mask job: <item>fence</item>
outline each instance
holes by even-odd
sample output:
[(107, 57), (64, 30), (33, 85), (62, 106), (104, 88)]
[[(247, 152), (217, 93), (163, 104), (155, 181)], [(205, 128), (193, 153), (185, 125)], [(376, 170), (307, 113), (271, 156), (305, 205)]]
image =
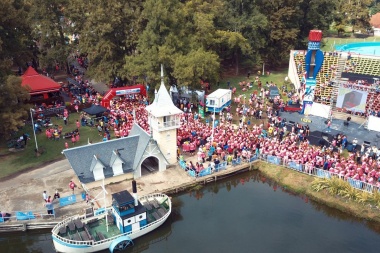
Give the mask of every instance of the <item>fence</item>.
[(333, 177), (338, 178), (347, 182), (354, 188), (360, 190), (371, 193), (375, 190), (379, 191), (379, 187), (362, 181), (351, 178), (346, 178), (338, 174), (325, 170), (296, 163), (297, 162), (291, 161), (286, 162), (281, 158), (277, 157), (268, 155), (269, 156), (264, 156), (260, 157), (260, 159), (267, 162), (285, 167), (296, 171), (302, 173), (306, 174), (320, 178), (325, 178), (329, 179)]
[[(360, 190), (370, 193), (373, 193), (374, 190), (380, 191), (379, 187), (362, 181), (351, 178), (346, 178), (335, 173), (325, 170), (297, 163), (291, 160), (285, 162), (282, 158), (276, 156), (266, 155), (262, 155), (259, 157), (255, 155), (247, 159), (242, 159), (240, 156), (236, 159), (232, 159), (231, 164), (233, 167), (242, 163), (251, 163), (259, 159), (266, 162), (288, 168), (298, 172), (320, 178), (325, 178), (329, 179), (333, 177), (338, 178), (347, 182), (354, 188)], [(194, 170), (187, 170), (188, 175), (192, 177), (203, 177), (222, 170), (226, 170), (228, 165), (227, 160), (218, 164), (211, 168), (209, 167), (201, 171), (197, 174)], [(186, 170), (186, 162), (181, 160), (179, 164), (182, 169)]]
[(47, 209), (43, 210), (25, 211), (15, 211), (8, 213), (6, 213), (4, 217), (0, 217), (0, 223), (2, 223), (9, 220), (22, 221), (33, 220), (38, 219), (42, 219), (47, 217), (50, 218), (55, 218), (55, 211), (53, 208), (52, 213), (53, 214), (48, 214), (47, 211)]

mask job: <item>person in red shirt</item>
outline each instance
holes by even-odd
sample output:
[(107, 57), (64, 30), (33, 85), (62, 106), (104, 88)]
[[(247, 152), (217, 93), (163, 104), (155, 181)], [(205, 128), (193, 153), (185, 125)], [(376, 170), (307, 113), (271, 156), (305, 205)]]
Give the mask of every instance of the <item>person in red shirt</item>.
[(72, 190), (72, 194), (74, 194), (74, 190), (76, 186), (74, 182), (71, 180), (69, 184), (69, 188)]

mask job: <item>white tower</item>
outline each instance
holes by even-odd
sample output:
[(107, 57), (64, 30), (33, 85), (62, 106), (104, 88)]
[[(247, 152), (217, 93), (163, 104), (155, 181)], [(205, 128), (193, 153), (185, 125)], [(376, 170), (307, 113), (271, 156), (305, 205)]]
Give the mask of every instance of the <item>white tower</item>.
[(159, 147), (165, 157), (170, 164), (176, 163), (177, 159), (177, 130), (180, 126), (180, 116), (183, 112), (178, 108), (174, 104), (164, 84), (163, 66), (161, 64), (161, 84), (159, 89), (155, 96), (154, 100), (152, 104), (146, 107), (148, 114), (148, 119), (151, 129), (152, 135), (154, 140), (156, 140)]

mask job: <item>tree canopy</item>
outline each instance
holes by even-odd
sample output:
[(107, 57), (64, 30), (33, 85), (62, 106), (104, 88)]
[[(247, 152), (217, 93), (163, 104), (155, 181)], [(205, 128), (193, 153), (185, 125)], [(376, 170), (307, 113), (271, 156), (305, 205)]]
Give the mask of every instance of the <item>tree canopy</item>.
[[(224, 68), (234, 68), (236, 75), (243, 69), (252, 69), (264, 63), (274, 67), (282, 65), (288, 61), (289, 49), (307, 49), (307, 35), (312, 28), (326, 31), (333, 27), (341, 32), (350, 26), (355, 31), (365, 31), (369, 26), (370, 12), (374, 14), (378, 10), (379, 0), (349, 0), (179, 0), (70, 0), (3, 0), (0, 14), (0, 89), (3, 94), (7, 93), (11, 84), (16, 86), (19, 97), (13, 97), (8, 109), (0, 108), (1, 118), (8, 117), (14, 113), (14, 121), (20, 118), (16, 107), (23, 108), (24, 93), (18, 79), (12, 76), (11, 66), (25, 67), (25, 62), (33, 61), (41, 69), (50, 68), (57, 64), (66, 65), (69, 55), (76, 50), (88, 56), (89, 66), (86, 74), (95, 80), (107, 82), (117, 77), (129, 83), (138, 81), (154, 85), (159, 83), (159, 65), (164, 64), (167, 78), (170, 84), (185, 85), (195, 89), (203, 82), (217, 82)], [(12, 130), (18, 124), (12, 124), (0, 131)], [(1, 106), (7, 105), (2, 101)]]

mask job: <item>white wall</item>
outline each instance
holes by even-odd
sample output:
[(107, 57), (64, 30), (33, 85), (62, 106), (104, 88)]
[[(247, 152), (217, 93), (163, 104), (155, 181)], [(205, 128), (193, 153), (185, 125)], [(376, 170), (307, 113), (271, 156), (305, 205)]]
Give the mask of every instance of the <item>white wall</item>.
[(380, 118), (375, 116), (369, 116), (368, 121), (368, 130), (380, 132)]
[(322, 117), (327, 119), (328, 118), (329, 118), (331, 107), (327, 105), (322, 104), (314, 102), (312, 105), (311, 111), (310, 114), (316, 116)]

